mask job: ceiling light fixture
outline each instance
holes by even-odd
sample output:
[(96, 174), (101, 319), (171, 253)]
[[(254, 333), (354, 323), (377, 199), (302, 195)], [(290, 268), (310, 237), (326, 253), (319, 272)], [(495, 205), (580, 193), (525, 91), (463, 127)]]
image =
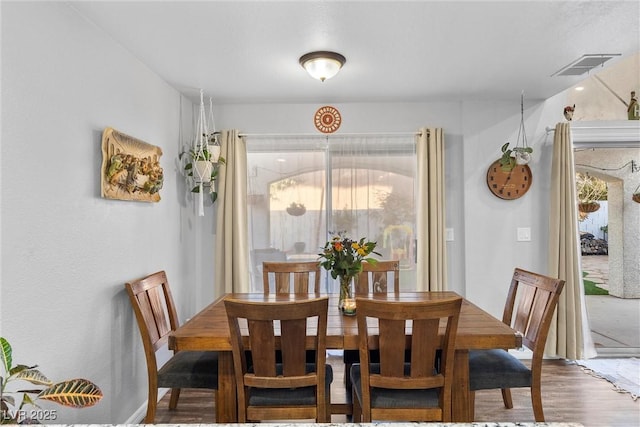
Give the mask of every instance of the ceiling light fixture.
[(329, 79), (337, 74), (346, 61), (345, 57), (339, 53), (327, 51), (317, 51), (308, 53), (299, 58), (299, 64), (313, 77), (323, 82), (327, 79)]

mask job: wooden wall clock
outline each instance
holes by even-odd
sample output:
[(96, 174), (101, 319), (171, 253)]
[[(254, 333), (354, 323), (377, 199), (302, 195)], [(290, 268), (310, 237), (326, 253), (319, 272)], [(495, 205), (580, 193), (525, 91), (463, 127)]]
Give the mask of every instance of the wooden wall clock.
[(314, 116), (314, 122), (316, 129), (323, 133), (333, 133), (340, 127), (341, 123), (341, 116), (338, 110), (331, 106), (323, 106), (317, 110)]
[(529, 189), (532, 183), (532, 174), (528, 165), (515, 165), (511, 171), (506, 171), (501, 168), (500, 161), (497, 160), (492, 163), (487, 172), (487, 184), (491, 192), (498, 197), (507, 200), (512, 200), (522, 197)]

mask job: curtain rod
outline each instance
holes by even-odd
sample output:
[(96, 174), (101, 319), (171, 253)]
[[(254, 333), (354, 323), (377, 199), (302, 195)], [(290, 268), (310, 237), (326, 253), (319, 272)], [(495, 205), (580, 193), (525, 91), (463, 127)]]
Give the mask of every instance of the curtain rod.
[[(588, 130), (597, 129), (595, 130), (601, 129), (608, 130), (615, 129), (619, 130), (620, 129), (624, 130), (629, 129), (634, 130), (638, 128), (635, 126), (577, 126), (571, 129), (574, 130), (578, 131), (583, 130)], [(547, 133), (556, 131), (555, 130), (555, 128), (553, 128), (548, 126), (547, 125), (546, 130)]]
[(328, 134), (306, 133), (293, 134), (277, 133), (240, 133), (238, 137), (254, 137), (258, 138), (277, 137), (315, 137), (322, 138), (335, 137), (374, 136), (420, 136), (422, 132), (418, 131), (419, 132), (382, 132), (360, 133), (348, 133)]

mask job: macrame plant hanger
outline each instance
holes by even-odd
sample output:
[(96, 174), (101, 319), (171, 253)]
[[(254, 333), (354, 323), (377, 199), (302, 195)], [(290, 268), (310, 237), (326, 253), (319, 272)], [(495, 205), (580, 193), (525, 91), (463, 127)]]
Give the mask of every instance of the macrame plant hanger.
[[(516, 144), (514, 148), (514, 152), (516, 160), (516, 164), (524, 165), (530, 162), (531, 158), (532, 149), (528, 146), (525, 128), (524, 119), (524, 91), (522, 91), (521, 96), (521, 119), (517, 137)], [(520, 146), (521, 136), (522, 134), (522, 143)]]
[(204, 102), (204, 93), (202, 89), (200, 91), (200, 107), (198, 120), (196, 128), (196, 133), (193, 144), (193, 176), (196, 186), (192, 191), (197, 192), (197, 208), (199, 216), (204, 216), (204, 182), (210, 182), (211, 178), (213, 164), (211, 163), (210, 155), (208, 151), (208, 142), (209, 132), (207, 124)]
[[(215, 130), (215, 123), (213, 113), (213, 104), (211, 96), (209, 99), (209, 122), (211, 126), (210, 130), (211, 129), (208, 140), (208, 148), (210, 155), (210, 159), (213, 165), (216, 165), (219, 161), (221, 151), (220, 140), (219, 142), (220, 133)], [(210, 192), (214, 192), (214, 185), (211, 181)]]

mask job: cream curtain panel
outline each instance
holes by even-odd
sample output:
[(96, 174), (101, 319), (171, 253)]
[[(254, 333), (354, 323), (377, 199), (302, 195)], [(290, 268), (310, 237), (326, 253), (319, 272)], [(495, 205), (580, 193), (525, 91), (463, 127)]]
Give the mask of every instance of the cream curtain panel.
[(226, 160), (225, 166), (221, 168), (218, 183), (218, 198), (215, 249), (215, 283), (217, 295), (232, 292), (249, 292), (248, 254), (247, 221), (247, 155), (245, 142), (237, 130), (223, 130), (221, 134), (221, 154)]
[(444, 137), (442, 128), (422, 128), (417, 138), (416, 150), (417, 156), (418, 193), (416, 226), (417, 240), (417, 290), (440, 291), (448, 289), (445, 233), (445, 203), (444, 160)]
[(548, 263), (550, 275), (566, 281), (557, 309), (551, 324), (545, 350), (545, 354), (573, 360), (596, 357), (595, 347), (592, 340), (588, 323), (580, 263), (580, 244), (577, 220), (578, 216), (577, 209), (573, 147), (570, 123), (557, 123), (555, 133), (552, 158), (549, 245)]

